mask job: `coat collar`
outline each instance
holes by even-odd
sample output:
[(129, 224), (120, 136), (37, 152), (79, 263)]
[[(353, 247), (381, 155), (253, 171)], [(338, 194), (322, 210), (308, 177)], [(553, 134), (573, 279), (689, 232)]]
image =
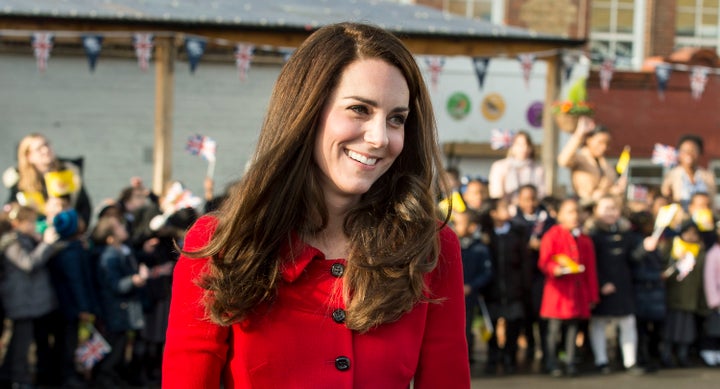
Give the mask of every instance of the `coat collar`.
[(282, 260), (280, 272), (283, 280), (288, 283), (294, 282), (303, 272), (308, 265), (315, 259), (324, 259), (324, 254), (316, 248), (302, 241), (298, 234), (293, 231), (288, 243), (281, 250), (281, 256)]

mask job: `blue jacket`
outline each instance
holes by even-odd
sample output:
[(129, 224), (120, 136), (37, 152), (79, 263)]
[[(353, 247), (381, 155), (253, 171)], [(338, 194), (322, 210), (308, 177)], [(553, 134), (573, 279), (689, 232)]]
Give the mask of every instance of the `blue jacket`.
[(102, 251), (99, 260), (97, 271), (98, 282), (100, 286), (99, 295), (106, 328), (112, 332), (121, 332), (136, 329), (144, 328), (144, 322), (139, 289), (132, 282), (132, 276), (138, 272), (137, 262), (127, 245), (120, 249), (107, 245)]
[(63, 316), (68, 320), (77, 319), (80, 312), (84, 312), (97, 314), (98, 306), (93, 285), (90, 258), (90, 254), (79, 239), (68, 242), (67, 246), (56, 254), (49, 262), (51, 276)]
[(492, 275), (492, 265), (490, 253), (487, 248), (479, 239), (467, 238), (460, 239), (461, 245), (461, 255), (462, 259), (464, 284), (471, 286), (472, 290), (471, 296), (477, 296), (484, 287), (490, 282)]

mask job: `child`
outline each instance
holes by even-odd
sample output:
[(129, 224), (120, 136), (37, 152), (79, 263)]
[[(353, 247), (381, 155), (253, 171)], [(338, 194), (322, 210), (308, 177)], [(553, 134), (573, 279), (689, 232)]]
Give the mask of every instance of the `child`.
[(468, 346), (470, 363), (474, 363), (474, 353), (475, 339), (472, 329), (473, 320), (476, 314), (476, 310), (481, 289), (487, 285), (492, 275), (492, 265), (490, 255), (487, 248), (475, 235), (478, 228), (479, 216), (475, 211), (467, 210), (462, 213), (455, 213), (453, 217), (454, 223), (453, 227), (460, 240), (465, 294), (466, 320), (466, 335)]
[(636, 232), (645, 237), (644, 242), (644, 255), (632, 264), (635, 311), (638, 336), (638, 365), (643, 367), (647, 371), (655, 371), (659, 367), (653, 359), (660, 356), (660, 345), (662, 338), (666, 313), (666, 299), (665, 286), (662, 276), (664, 268), (664, 263), (658, 249), (658, 239), (650, 237), (653, 231), (655, 218), (649, 210), (632, 214), (630, 219), (635, 228)]
[(0, 284), (0, 292), (7, 317), (13, 321), (12, 334), (8, 349), (1, 369), (4, 376), (16, 387), (30, 386), (34, 383), (28, 362), (31, 342), (35, 341), (37, 349), (37, 366), (49, 366), (50, 350), (49, 339), (44, 329), (49, 327), (51, 316), (57, 307), (57, 302), (46, 265), (54, 250), (53, 244), (59, 239), (54, 229), (48, 227), (41, 238), (35, 231), (38, 214), (34, 209), (14, 204), (8, 214), (12, 228), (10, 232), (5, 233), (0, 240), (0, 252), (2, 253), (5, 276)]
[(136, 261), (130, 250), (124, 243), (128, 238), (128, 233), (123, 221), (116, 217), (108, 216), (100, 219), (97, 224), (93, 237), (97, 244), (105, 246), (100, 255), (97, 271), (98, 282), (101, 287), (99, 295), (105, 321), (106, 339), (113, 350), (99, 364), (97, 373), (97, 383), (103, 387), (114, 386), (120, 381), (118, 371), (123, 361), (125, 349), (128, 341), (128, 332), (143, 329), (144, 321), (139, 292), (140, 288), (144, 286), (148, 276), (148, 268), (143, 265), (138, 266)]
[(495, 327), (500, 318), (504, 318), (505, 324), (505, 346), (501, 350), (495, 332), (488, 343), (488, 359), (486, 367), (486, 373), (491, 374), (495, 373), (498, 362), (502, 362), (505, 374), (514, 372), (516, 366), (517, 342), (524, 314), (524, 302), (527, 298), (530, 286), (530, 264), (527, 258), (527, 240), (525, 236), (523, 227), (510, 222), (509, 202), (503, 199), (487, 199), (483, 205), (482, 220), (482, 232), (488, 244), (492, 261), (493, 276), (484, 294), (490, 316)]
[(593, 310), (589, 325), (590, 339), (595, 359), (596, 368), (605, 375), (611, 371), (608, 363), (606, 330), (609, 325), (620, 328), (619, 340), (621, 348), (623, 365), (628, 372), (640, 374), (643, 370), (636, 366), (637, 334), (634, 302), (632, 298), (633, 289), (631, 263), (636, 260), (640, 260), (643, 254), (639, 241), (639, 237), (631, 231), (629, 222), (621, 217), (620, 205), (615, 197), (605, 195), (598, 200), (594, 209), (593, 219), (589, 221), (588, 234), (593, 241), (596, 259), (596, 265), (600, 295), (600, 300)]
[(699, 310), (705, 254), (699, 230), (691, 219), (687, 219), (680, 225), (679, 236), (674, 237), (665, 255), (666, 265), (666, 270), (663, 275), (666, 279), (667, 301), (667, 318), (665, 332), (665, 341), (661, 356), (663, 364), (667, 367), (676, 366), (673, 357), (673, 349), (674, 347), (678, 365), (682, 367), (690, 367), (689, 350), (690, 345), (696, 340), (697, 335), (695, 315)]
[[(704, 348), (700, 353), (702, 360), (709, 366), (715, 366), (720, 365), (720, 243), (716, 242), (708, 252), (706, 258), (704, 272), (704, 292), (707, 304), (710, 311), (705, 323), (705, 337)], [(716, 224), (716, 234), (720, 234), (720, 223)]]
[(527, 340), (526, 361), (531, 361), (535, 358), (536, 340), (534, 334), (534, 324), (537, 323), (539, 328), (539, 341), (542, 351), (546, 350), (545, 337), (547, 330), (547, 322), (540, 319), (539, 314), (545, 280), (544, 275), (537, 266), (539, 255), (540, 242), (544, 234), (554, 225), (555, 221), (543, 207), (539, 204), (537, 188), (532, 185), (524, 185), (519, 188), (517, 194), (517, 210), (513, 221), (520, 225), (525, 227), (528, 247), (528, 259), (531, 269), (531, 286), (530, 301), (526, 301), (526, 318), (523, 328)]
[(703, 192), (699, 192), (694, 194), (693, 194), (688, 205), (688, 213), (699, 229), (701, 238), (706, 249), (711, 248), (717, 241), (717, 235), (715, 231), (715, 224), (711, 206), (713, 205), (709, 195)]
[(58, 297), (61, 316), (58, 325), (59, 339), (56, 340), (62, 357), (62, 377), (63, 385), (67, 387), (80, 386), (82, 382), (75, 368), (75, 351), (78, 346), (78, 330), (81, 323), (92, 321), (97, 308), (89, 252), (81, 238), (82, 220), (74, 209), (70, 208), (70, 201), (63, 203), (64, 210), (51, 217), (51, 224), (55, 229), (64, 245), (51, 260), (49, 264), (53, 285)]
[(545, 275), (546, 279), (541, 308), (540, 317), (548, 319), (547, 349), (545, 353), (547, 371), (554, 376), (561, 376), (564, 372), (558, 367), (556, 349), (562, 326), (565, 325), (566, 374), (572, 376), (578, 374), (574, 363), (576, 338), (580, 319), (589, 319), (591, 307), (599, 301), (594, 249), (592, 240), (580, 232), (578, 202), (574, 199), (566, 199), (560, 203), (557, 216), (557, 224), (548, 231), (541, 241), (540, 253), (538, 265)]

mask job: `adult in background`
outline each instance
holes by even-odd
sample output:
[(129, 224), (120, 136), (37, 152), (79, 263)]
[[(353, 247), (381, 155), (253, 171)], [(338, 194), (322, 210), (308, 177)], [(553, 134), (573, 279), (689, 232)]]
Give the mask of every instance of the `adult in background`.
[(494, 162), (491, 166), (488, 179), (489, 183), (489, 192), (490, 198), (502, 198), (508, 201), (512, 204), (516, 203), (518, 190), (524, 185), (532, 185), (537, 189), (539, 198), (545, 197), (545, 174), (543, 166), (535, 160), (535, 150), (530, 135), (524, 131), (520, 131), (515, 136), (505, 158)]
[(250, 169), (217, 214), (200, 218), (187, 234), (183, 252), (175, 268), (162, 378), (163, 387), (224, 387), (371, 388), (429, 388), (470, 388), (470, 380), (465, 328), (463, 277), (459, 243), (453, 231), (435, 218), (435, 175), (443, 171), (430, 97), (414, 57), (397, 37), (379, 28), (363, 24), (343, 23), (322, 27), (302, 43), (282, 69), (273, 92)]
[(70, 193), (71, 207), (77, 211), (86, 226), (88, 226), (92, 210), (90, 201), (82, 181), (82, 159), (72, 161), (58, 158), (46, 137), (37, 133), (26, 135), (20, 142), (17, 151), (17, 166), (8, 168), (3, 175), (3, 182), (9, 189), (8, 203), (15, 202), (36, 207), (42, 214), (44, 202), (48, 199), (48, 190), (45, 179), (45, 174), (52, 172), (57, 172), (69, 170), (72, 174), (75, 190)]
[(665, 175), (661, 188), (662, 195), (668, 197), (682, 206), (686, 211), (691, 198), (696, 193), (707, 193), (712, 203), (716, 193), (716, 186), (714, 174), (710, 171), (704, 169), (699, 166), (699, 159), (703, 152), (703, 140), (699, 136), (693, 135), (685, 135), (680, 138), (677, 145), (678, 165), (672, 169)]
[(593, 202), (608, 194), (619, 196), (624, 194), (627, 184), (627, 179), (623, 177), (618, 178), (615, 167), (606, 160), (605, 156), (611, 137), (607, 127), (596, 125), (594, 121), (587, 117), (581, 117), (576, 129), (557, 157), (558, 165), (571, 169), (571, 179), (574, 193), (585, 202)]

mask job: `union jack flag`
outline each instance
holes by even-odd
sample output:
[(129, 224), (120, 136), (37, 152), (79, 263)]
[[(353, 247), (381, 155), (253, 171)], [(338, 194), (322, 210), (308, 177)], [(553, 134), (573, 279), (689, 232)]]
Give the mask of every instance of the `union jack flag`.
[(186, 150), (193, 155), (198, 155), (209, 161), (215, 161), (216, 147), (216, 141), (206, 136), (203, 136), (199, 134), (195, 134), (197, 135), (190, 136), (187, 141)]
[(677, 152), (675, 148), (671, 146), (662, 144), (656, 143), (653, 150), (652, 157), (652, 163), (666, 167), (670, 167), (674, 166), (677, 162)]
[(692, 96), (695, 100), (699, 100), (704, 91), (708, 79), (707, 75), (709, 71), (708, 67), (700, 66), (694, 66), (690, 74), (690, 83)]
[(78, 347), (76, 351), (76, 359), (79, 365), (83, 367), (86, 370), (90, 370), (111, 351), (111, 347), (98, 331), (93, 327), (91, 335), (89, 339), (80, 345)]
[(427, 57), (425, 60), (431, 75), (431, 83), (435, 91), (437, 88), (440, 73), (442, 72), (445, 62), (445, 57), (432, 56), (434, 57)]
[(610, 58), (604, 60), (600, 68), (599, 76), (600, 78), (601, 89), (606, 93), (609, 89), (611, 80), (614, 72), (615, 60)]
[(142, 70), (147, 70), (152, 53), (153, 45), (153, 35), (144, 33), (136, 33), (134, 36), (134, 46), (139, 65)]
[(46, 71), (47, 66), (47, 62), (50, 56), (51, 51), (53, 46), (53, 34), (49, 33), (39, 32), (33, 34), (32, 41), (32, 45), (35, 57), (36, 57), (38, 69), (42, 72)]
[(527, 88), (529, 89), (530, 78), (532, 69), (536, 58), (535, 54), (530, 53), (528, 54), (522, 54), (518, 55), (518, 59), (519, 59), (523, 74), (523, 77)]
[(510, 130), (491, 129), (490, 145), (493, 150), (498, 150), (507, 149), (511, 146), (515, 136), (515, 131)]
[(250, 66), (252, 59), (253, 59), (254, 45), (250, 44), (237, 44), (235, 53), (236, 65), (238, 69), (240, 81), (244, 81), (246, 79)]
[(649, 193), (647, 186), (632, 184), (628, 186), (627, 195), (627, 200), (630, 201), (644, 202), (647, 201), (647, 197)]

